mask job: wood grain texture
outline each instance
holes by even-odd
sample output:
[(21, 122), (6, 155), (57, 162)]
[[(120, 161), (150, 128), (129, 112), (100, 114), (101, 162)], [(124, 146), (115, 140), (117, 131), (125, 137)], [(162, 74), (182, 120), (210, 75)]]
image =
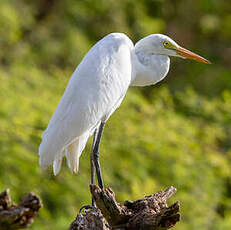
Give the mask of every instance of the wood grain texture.
[(33, 223), (34, 218), (37, 214), (42, 205), (41, 199), (36, 195), (32, 193), (29, 193), (23, 197), (21, 203), (17, 205), (11, 203), (10, 191), (11, 190), (7, 189), (1, 193), (0, 194), (0, 230), (15, 230), (28, 227), (29, 226)]
[(150, 196), (146, 196), (142, 199), (135, 201), (125, 201), (123, 205), (122, 205), (116, 201), (114, 192), (109, 188), (105, 189), (101, 189), (96, 185), (90, 185), (90, 190), (96, 202), (98, 208), (94, 208), (85, 210), (82, 214), (78, 214), (75, 220), (70, 227), (69, 230), (88, 230), (92, 229), (97, 230), (107, 230), (111, 229), (116, 230), (163, 230), (168, 229), (174, 226), (180, 219), (180, 212), (179, 214), (180, 203), (177, 201), (172, 205), (168, 207), (167, 201), (177, 190), (172, 186), (167, 189), (163, 191), (160, 191)]

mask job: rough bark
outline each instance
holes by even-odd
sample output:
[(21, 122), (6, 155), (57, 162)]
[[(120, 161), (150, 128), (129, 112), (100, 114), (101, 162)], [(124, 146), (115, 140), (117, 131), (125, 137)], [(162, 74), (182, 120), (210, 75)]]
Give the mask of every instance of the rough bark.
[(28, 194), (23, 197), (21, 202), (19, 205), (11, 204), (10, 190), (8, 189), (0, 193), (0, 230), (14, 230), (27, 227), (30, 226), (42, 205), (41, 199), (37, 196), (35, 194), (31, 193)]
[(167, 201), (176, 191), (175, 187), (170, 187), (164, 191), (160, 191), (150, 196), (146, 196), (142, 199), (133, 202), (131, 201), (125, 201), (123, 205), (120, 204), (116, 201), (114, 192), (110, 188), (106, 189), (101, 189), (96, 185), (91, 185), (90, 190), (96, 202), (98, 208), (87, 209), (82, 213), (78, 214), (76, 218), (68, 230), (107, 230), (111, 229), (116, 230), (164, 230), (172, 227), (180, 220), (180, 216), (179, 209), (180, 205), (179, 202), (176, 202), (172, 205), (168, 207)]

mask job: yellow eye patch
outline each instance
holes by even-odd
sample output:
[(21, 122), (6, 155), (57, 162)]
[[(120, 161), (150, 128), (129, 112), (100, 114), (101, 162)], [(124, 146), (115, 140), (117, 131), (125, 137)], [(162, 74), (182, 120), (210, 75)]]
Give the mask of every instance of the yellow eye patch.
[(165, 48), (170, 49), (175, 49), (176, 48), (175, 45), (174, 45), (170, 42), (166, 40), (167, 41), (163, 41), (162, 44)]

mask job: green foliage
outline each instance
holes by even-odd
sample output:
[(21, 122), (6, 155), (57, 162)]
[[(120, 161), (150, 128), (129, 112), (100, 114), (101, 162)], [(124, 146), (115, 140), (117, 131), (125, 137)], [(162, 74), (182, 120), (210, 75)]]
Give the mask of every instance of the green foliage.
[(39, 168), (37, 155), (40, 137), (57, 105), (72, 72), (83, 56), (95, 42), (106, 34), (115, 31), (125, 32), (135, 41), (150, 33), (166, 33), (183, 45), (202, 54), (215, 64), (208, 66), (185, 60), (173, 59), (169, 77), (155, 87), (135, 88), (130, 90), (120, 108), (107, 123), (101, 147), (101, 163), (106, 185), (111, 186), (117, 194), (119, 200), (136, 199), (171, 185), (178, 187), (178, 193), (174, 199), (180, 199), (182, 206), (182, 221), (176, 227), (180, 230), (220, 230), (231, 229), (231, 127), (231, 77), (231, 51), (227, 48), (231, 39), (230, 20), (231, 4), (227, 1), (215, 0), (211, 1), (169, 0), (116, 0), (56, 1), (0, 0), (0, 7), (0, 140), (0, 190), (9, 187), (17, 201), (21, 196), (29, 191), (34, 191), (42, 197), (44, 206), (31, 229), (65, 229), (74, 218), (80, 207), (90, 202), (88, 186), (90, 180), (89, 159), (90, 141), (81, 158), (79, 174), (74, 176), (65, 165), (60, 174), (54, 178), (51, 169), (42, 173)]

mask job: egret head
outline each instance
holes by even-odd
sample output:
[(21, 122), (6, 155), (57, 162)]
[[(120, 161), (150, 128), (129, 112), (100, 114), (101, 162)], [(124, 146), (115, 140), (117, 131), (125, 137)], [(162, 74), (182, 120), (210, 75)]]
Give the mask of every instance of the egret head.
[(178, 57), (191, 59), (208, 64), (211, 62), (202, 57), (184, 48), (177, 44), (177, 43), (167, 36), (162, 34), (152, 34), (140, 40), (136, 45), (137, 48), (141, 48), (154, 54), (161, 55), (174, 56)]

